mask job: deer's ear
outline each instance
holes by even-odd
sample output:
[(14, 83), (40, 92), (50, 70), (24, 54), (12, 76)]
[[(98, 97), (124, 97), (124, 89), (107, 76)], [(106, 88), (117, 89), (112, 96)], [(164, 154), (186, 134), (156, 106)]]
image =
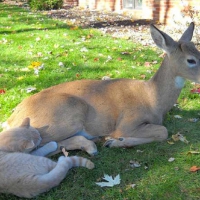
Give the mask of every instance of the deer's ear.
[(176, 48), (177, 44), (170, 36), (158, 29), (152, 24), (150, 26), (150, 30), (152, 38), (156, 45), (163, 50), (168, 54), (169, 54)]
[(20, 127), (29, 128), (30, 126), (30, 118), (26, 117), (28, 118), (25, 118), (20, 126)]
[(195, 26), (193, 22), (191, 22), (189, 26), (185, 31), (179, 40), (180, 41), (184, 41), (188, 42), (192, 40), (194, 29)]

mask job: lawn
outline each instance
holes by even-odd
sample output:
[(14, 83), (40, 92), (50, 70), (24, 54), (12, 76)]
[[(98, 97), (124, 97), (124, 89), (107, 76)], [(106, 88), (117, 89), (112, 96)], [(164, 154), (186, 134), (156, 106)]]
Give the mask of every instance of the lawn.
[[(68, 23), (50, 19), (43, 13), (35, 13), (18, 7), (5, 5), (0, 3), (0, 53), (0, 123), (4, 122), (12, 113), (12, 109), (26, 97), (31, 95), (43, 89), (62, 82), (83, 79), (101, 79), (105, 76), (112, 78), (132, 78), (148, 80), (155, 72), (158, 68), (162, 60), (161, 56), (162, 52), (156, 48), (150, 46), (146, 47), (134, 43), (130, 40), (112, 38), (111, 36), (103, 34), (97, 30), (93, 29), (81, 29)], [(93, 157), (89, 157), (86, 153), (79, 151), (70, 152), (70, 155), (77, 155), (87, 157), (91, 159), (95, 164), (95, 169), (89, 170), (82, 168), (75, 168), (70, 171), (64, 181), (57, 187), (46, 193), (34, 199), (41, 200), (129, 200), (161, 200), (169, 199), (172, 200), (188, 200), (199, 199), (200, 183), (200, 174), (197, 172), (190, 172), (190, 167), (195, 165), (200, 167), (200, 137), (199, 133), (200, 121), (192, 122), (194, 118), (200, 118), (200, 99), (199, 94), (194, 94), (189, 91), (195, 86), (187, 82), (178, 100), (178, 106), (174, 107), (166, 116), (164, 123), (169, 131), (169, 140), (161, 143), (155, 143), (143, 145), (128, 149), (110, 149), (103, 147), (101, 143), (98, 144), (99, 155)], [(101, 181), (105, 173), (114, 177), (119, 174), (121, 179), (121, 184), (108, 188), (102, 188), (94, 183)], [(179, 132), (184, 135), (189, 142), (188, 144), (181, 141), (171, 143), (171, 136)], [(0, 194), (0, 200), (7, 199), (14, 200), (21, 199), (10, 195)], [(130, 160), (137, 160), (141, 166), (133, 168), (130, 164)], [(172, 163), (168, 161), (169, 158), (176, 158)], [(176, 114), (182, 118), (175, 118)], [(53, 159), (57, 159), (56, 155)]]

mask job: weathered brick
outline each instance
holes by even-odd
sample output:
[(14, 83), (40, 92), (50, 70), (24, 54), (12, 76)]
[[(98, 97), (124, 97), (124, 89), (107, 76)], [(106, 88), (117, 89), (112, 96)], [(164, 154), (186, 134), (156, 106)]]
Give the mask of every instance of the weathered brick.
[[(184, 1), (178, 0), (143, 0), (143, 8), (140, 10), (129, 10), (130, 13), (134, 16), (135, 12), (137, 16), (135, 17), (142, 16), (145, 18), (157, 20), (159, 20), (162, 22), (169, 23), (172, 18), (173, 13), (178, 13), (185, 8), (183, 7), (186, 6), (199, 6), (200, 0), (182, 0)], [(110, 10), (123, 10), (123, 0), (97, 0), (91, 6), (90, 4), (92, 4), (90, 0), (64, 0), (64, 3), (69, 5), (72, 6), (76, 6), (87, 7), (89, 2), (89, 8), (93, 9)]]

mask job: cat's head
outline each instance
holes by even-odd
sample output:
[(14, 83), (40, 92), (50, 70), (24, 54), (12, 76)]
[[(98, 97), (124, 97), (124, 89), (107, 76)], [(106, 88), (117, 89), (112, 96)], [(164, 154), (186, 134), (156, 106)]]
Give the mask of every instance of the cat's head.
[(0, 133), (0, 150), (6, 151), (9, 152), (25, 152), (27, 153), (31, 151), (39, 145), (42, 139), (38, 130), (30, 126), (30, 120), (29, 118), (25, 118), (22, 123), (19, 127), (9, 129)]

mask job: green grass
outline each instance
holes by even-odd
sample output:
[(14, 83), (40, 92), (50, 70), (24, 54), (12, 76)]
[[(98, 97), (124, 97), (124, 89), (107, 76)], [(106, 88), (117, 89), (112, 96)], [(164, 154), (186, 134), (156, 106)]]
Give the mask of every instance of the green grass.
[[(142, 79), (141, 75), (145, 75), (145, 79), (149, 79), (159, 66), (162, 59), (158, 56), (162, 53), (157, 49), (149, 47), (143, 47), (128, 40), (116, 39), (92, 29), (80, 29), (76, 27), (71, 27), (63, 22), (58, 21), (47, 18), (44, 14), (30, 13), (29, 11), (16, 7), (0, 4), (0, 89), (4, 89), (6, 93), (0, 95), (0, 123), (6, 120), (11, 114), (14, 107), (26, 97), (43, 89), (62, 82), (80, 79), (100, 79), (104, 76), (109, 76), (112, 78), (133, 78)], [(192, 123), (187, 120), (190, 118), (196, 118), (200, 117), (200, 100), (199, 95), (190, 93), (192, 86), (188, 81), (179, 98), (179, 109), (175, 108), (167, 114), (164, 123), (169, 131), (169, 138), (173, 134), (180, 132), (186, 136), (190, 143), (177, 142), (173, 145), (169, 145), (168, 142), (147, 144), (128, 149), (110, 149), (102, 147), (102, 143), (98, 144), (99, 155), (91, 159), (95, 164), (96, 168), (92, 170), (81, 168), (72, 169), (68, 174), (65, 180), (57, 187), (34, 199), (41, 200), (112, 200), (161, 200), (184, 200), (199, 199), (200, 181), (200, 174), (189, 172), (190, 167), (194, 165), (200, 166), (200, 155), (188, 155), (187, 152), (191, 150), (195, 150), (199, 151), (200, 142), (199, 129), (200, 122)], [(121, 184), (110, 188), (101, 188), (94, 183), (100, 181), (104, 174), (115, 176), (120, 173), (121, 179)], [(39, 76), (35, 75), (33, 68), (28, 68), (32, 62), (39, 62), (44, 65), (44, 69), (39, 71)], [(138, 159), (142, 163), (141, 167), (132, 169), (128, 161)], [(0, 194), (0, 200), (7, 199), (14, 200), (21, 199), (10, 195)], [(144, 67), (144, 62), (158, 61), (158, 64), (150, 66), (150, 68)], [(70, 155), (77, 155), (88, 157), (86, 153), (79, 151), (72, 151)], [(26, 93), (26, 88), (31, 86), (37, 89), (31, 93)], [(170, 157), (174, 157), (175, 161), (171, 163), (167, 161)], [(181, 115), (182, 119), (175, 119), (173, 115)], [(136, 188), (130, 188), (129, 184), (136, 184)], [(59, 67), (59, 62), (63, 63), (65, 67)], [(145, 164), (148, 164), (148, 169), (144, 169)], [(23, 71), (26, 67), (30, 71)], [(129, 54), (122, 54), (122, 52), (128, 52)], [(89, 51), (83, 52), (84, 48)], [(138, 149), (144, 152), (137, 152)], [(151, 70), (151, 74), (146, 71)], [(112, 59), (108, 60), (109, 55)]]

